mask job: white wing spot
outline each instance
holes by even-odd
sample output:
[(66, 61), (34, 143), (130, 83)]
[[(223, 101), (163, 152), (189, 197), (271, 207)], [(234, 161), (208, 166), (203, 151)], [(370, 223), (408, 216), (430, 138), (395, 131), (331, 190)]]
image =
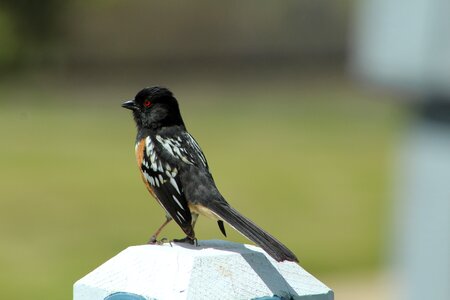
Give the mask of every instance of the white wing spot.
[(154, 153), (153, 152), (150, 156), (151, 163), (154, 163), (156, 159), (156, 154)]
[(173, 195), (172, 196), (174, 200), (183, 211), (184, 209), (183, 207), (177, 198)]
[[(178, 158), (179, 158), (184, 162), (188, 164), (192, 164), (194, 163), (185, 156), (186, 155), (181, 154), (181, 152), (186, 153), (186, 149), (180, 148), (181, 144), (178, 141), (171, 138), (164, 138), (157, 134), (156, 138), (159, 143), (161, 143), (164, 148), (172, 155)], [(182, 141), (180, 137), (177, 138), (181, 141)]]
[(206, 161), (206, 159), (203, 154), (199, 146), (192, 136), (188, 133), (187, 134), (187, 135), (189, 139), (189, 144), (194, 147), (194, 150), (196, 150), (198, 156), (202, 162), (205, 167), (207, 166)]
[(177, 215), (182, 219), (183, 219), (184, 222), (185, 220), (185, 219), (181, 213), (177, 211)]
[(157, 171), (157, 166), (156, 162), (152, 162), (151, 167), (153, 171)]
[(170, 179), (170, 182), (175, 189), (177, 190), (178, 194), (182, 195), (181, 194), (181, 193), (177, 184), (174, 178), (172, 176)]
[(149, 168), (148, 162), (144, 159), (142, 162), (143, 165), (147, 168)]
[(156, 138), (162, 145), (170, 154), (174, 155), (173, 151), (170, 144), (170, 140), (164, 139), (159, 135), (156, 135)]
[(154, 181), (152, 177), (152, 175), (151, 177), (148, 173), (144, 172), (143, 171), (144, 176), (148, 183), (149, 181), (151, 185), (154, 185)]
[(150, 138), (148, 135), (145, 140), (146, 146), (146, 152), (147, 156), (149, 156), (152, 154), (150, 153), (152, 149), (151, 148), (152, 143)]
[(180, 149), (177, 147), (173, 147), (173, 149), (176, 154), (181, 157), (183, 155), (180, 153)]
[(188, 164), (192, 164), (192, 162), (188, 160), (185, 156), (181, 156), (181, 160), (186, 163)]

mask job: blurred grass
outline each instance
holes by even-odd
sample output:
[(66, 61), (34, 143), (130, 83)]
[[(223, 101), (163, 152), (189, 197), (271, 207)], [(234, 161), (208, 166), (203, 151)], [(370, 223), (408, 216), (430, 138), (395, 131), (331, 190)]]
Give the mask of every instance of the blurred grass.
[[(219, 188), (230, 203), (288, 245), (300, 259), (302, 266), (316, 275), (375, 268), (380, 264), (384, 240), (389, 153), (402, 114), (395, 105), (373, 101), (346, 83), (330, 80), (297, 88), (294, 84), (287, 88), (259, 84), (246, 89), (225, 87), (204, 89), (180, 84), (174, 89), (180, 100), (185, 122), (204, 150)], [(69, 299), (75, 281), (129, 245), (142, 244), (164, 219), (163, 211), (149, 195), (141, 181), (134, 158), (134, 140), (135, 130), (130, 114), (119, 107), (122, 100), (133, 96), (137, 89), (128, 87), (104, 89), (50, 87), (34, 89), (3, 85), (0, 106), (0, 130), (3, 144), (0, 150), (2, 188), (0, 192), (0, 233), (2, 240), (0, 251), (0, 298)], [(197, 224), (197, 236), (201, 239), (223, 238), (214, 222), (201, 218)], [(162, 235), (170, 238), (181, 237), (183, 233), (172, 223)], [(248, 242), (228, 227), (229, 240)]]

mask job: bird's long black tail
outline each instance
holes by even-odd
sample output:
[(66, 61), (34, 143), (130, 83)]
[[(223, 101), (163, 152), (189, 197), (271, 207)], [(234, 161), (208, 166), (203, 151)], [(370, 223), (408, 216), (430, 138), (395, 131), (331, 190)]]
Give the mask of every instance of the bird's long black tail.
[(259, 227), (254, 223), (227, 204), (219, 202), (212, 202), (214, 203), (209, 203), (208, 208), (213, 211), (216, 215), (232, 227), (266, 251), (269, 255), (277, 261), (291, 261), (298, 262), (297, 257), (284, 245), (271, 235)]

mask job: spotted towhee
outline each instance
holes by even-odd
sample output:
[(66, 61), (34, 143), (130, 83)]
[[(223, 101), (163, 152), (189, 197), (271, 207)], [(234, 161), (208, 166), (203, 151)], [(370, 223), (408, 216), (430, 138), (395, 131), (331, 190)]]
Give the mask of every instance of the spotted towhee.
[(180, 113), (177, 101), (173, 95), (168, 89), (160, 87), (142, 89), (133, 100), (123, 103), (123, 107), (132, 110), (137, 127), (135, 150), (138, 164), (142, 178), (148, 190), (166, 211), (166, 221), (162, 224), (151, 238), (149, 243), (156, 243), (158, 235), (165, 225), (173, 219), (182, 229), (186, 233), (187, 237), (179, 241), (194, 243), (195, 239), (194, 227), (198, 216), (203, 215), (216, 220), (222, 233), (226, 236), (223, 220), (243, 235), (258, 245), (277, 261), (298, 261), (295, 255), (285, 246), (272, 236), (245, 217), (228, 204), (219, 191), (209, 170), (207, 161), (199, 145), (187, 131)]

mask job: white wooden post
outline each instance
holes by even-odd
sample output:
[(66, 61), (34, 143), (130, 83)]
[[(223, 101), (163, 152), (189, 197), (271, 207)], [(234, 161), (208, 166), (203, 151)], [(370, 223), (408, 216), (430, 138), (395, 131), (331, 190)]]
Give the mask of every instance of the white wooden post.
[(259, 248), (254, 246), (216, 240), (209, 241), (199, 241), (197, 246), (182, 244), (145, 245), (129, 247), (118, 254), (78, 281), (74, 285), (74, 300), (127, 300), (172, 299), (295, 299), (328, 300), (334, 299), (333, 291), (303, 269), (297, 263), (289, 262), (278, 263)]

